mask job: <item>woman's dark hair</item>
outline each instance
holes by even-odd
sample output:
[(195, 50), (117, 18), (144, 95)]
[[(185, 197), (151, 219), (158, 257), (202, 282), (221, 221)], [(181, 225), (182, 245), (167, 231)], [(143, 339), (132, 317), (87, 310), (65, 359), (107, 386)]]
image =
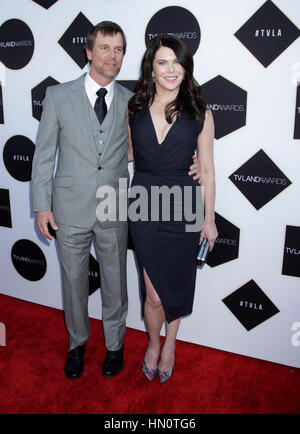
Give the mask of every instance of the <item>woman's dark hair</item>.
[(187, 115), (191, 118), (196, 118), (199, 124), (203, 121), (206, 109), (206, 105), (201, 96), (201, 88), (193, 76), (193, 57), (186, 45), (179, 39), (173, 36), (158, 36), (151, 41), (143, 57), (141, 65), (141, 74), (139, 79), (135, 88), (135, 94), (130, 100), (128, 106), (129, 114), (133, 115), (137, 112), (146, 108), (152, 104), (154, 100), (156, 90), (155, 83), (152, 78), (153, 60), (158, 49), (162, 46), (167, 47), (173, 50), (178, 61), (185, 71), (184, 78), (182, 82), (176, 99), (167, 105), (165, 111), (167, 123), (172, 123), (173, 117), (180, 114)]
[(87, 36), (86, 48), (90, 51), (92, 51), (98, 32), (105, 36), (108, 35), (112, 36), (118, 33), (120, 33), (122, 37), (123, 41), (123, 54), (125, 54), (126, 50), (126, 38), (124, 33), (121, 27), (117, 24), (113, 22), (109, 21), (102, 21), (96, 25), (91, 28), (88, 33)]

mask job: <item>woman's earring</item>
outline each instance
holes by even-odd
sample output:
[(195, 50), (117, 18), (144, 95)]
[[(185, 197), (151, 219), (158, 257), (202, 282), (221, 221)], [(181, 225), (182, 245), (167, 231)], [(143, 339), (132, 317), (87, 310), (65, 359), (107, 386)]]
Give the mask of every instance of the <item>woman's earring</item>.
[(155, 77), (153, 71), (152, 74), (152, 82), (155, 82)]

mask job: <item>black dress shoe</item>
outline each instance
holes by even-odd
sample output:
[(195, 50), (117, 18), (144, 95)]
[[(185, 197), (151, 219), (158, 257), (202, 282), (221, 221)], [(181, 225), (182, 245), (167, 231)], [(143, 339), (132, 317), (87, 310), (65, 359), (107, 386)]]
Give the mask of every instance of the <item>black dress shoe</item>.
[(122, 371), (123, 367), (123, 347), (119, 350), (115, 351), (111, 351), (107, 350), (106, 354), (106, 358), (103, 365), (103, 369), (102, 373), (104, 377), (111, 377), (116, 375)]
[(84, 362), (83, 360), (85, 352), (85, 344), (82, 345), (77, 347), (70, 351), (69, 350), (68, 356), (65, 367), (65, 374), (68, 379), (76, 379), (80, 378), (83, 373), (84, 367)]

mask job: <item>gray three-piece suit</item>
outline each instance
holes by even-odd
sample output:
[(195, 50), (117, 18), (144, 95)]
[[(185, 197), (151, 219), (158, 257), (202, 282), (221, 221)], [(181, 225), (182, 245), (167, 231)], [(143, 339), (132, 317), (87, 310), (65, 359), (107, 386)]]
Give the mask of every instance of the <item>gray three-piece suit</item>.
[[(62, 264), (63, 297), (66, 325), (70, 340), (70, 350), (86, 342), (90, 335), (88, 315), (89, 257), (92, 240), (94, 240), (100, 268), (101, 281), (102, 315), (105, 343), (108, 350), (115, 351), (122, 347), (125, 333), (127, 310), (126, 261), (128, 229), (126, 221), (107, 221), (99, 222), (96, 216), (96, 209), (99, 201), (96, 197), (97, 187), (106, 185), (114, 187), (118, 198), (119, 177), (129, 179), (127, 152), (127, 132), (125, 115), (128, 100), (133, 94), (116, 82), (113, 100), (101, 126), (86, 94), (83, 76), (76, 80), (48, 88), (43, 105), (43, 112), (38, 132), (32, 172), (33, 211), (52, 210), (58, 229), (56, 234)], [(53, 179), (57, 147), (58, 149), (57, 168)]]

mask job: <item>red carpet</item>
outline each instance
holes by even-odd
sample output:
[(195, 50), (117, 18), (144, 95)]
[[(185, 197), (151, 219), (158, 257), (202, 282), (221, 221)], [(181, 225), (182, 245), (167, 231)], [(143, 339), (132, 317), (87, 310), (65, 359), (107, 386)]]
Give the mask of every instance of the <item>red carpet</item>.
[(125, 345), (125, 369), (115, 378), (102, 378), (101, 371), (104, 355), (104, 347), (100, 320), (91, 320), (92, 336), (88, 344), (85, 359), (85, 371), (81, 379), (72, 381), (65, 378), (63, 369), (67, 352), (67, 341), (62, 312), (58, 310), (0, 295), (0, 321), (6, 325), (6, 346), (0, 347), (0, 414), (24, 414), (87, 413), (110, 414), (206, 414), (241, 413), (246, 414), (261, 413), (300, 414), (300, 369), (293, 368), (188, 343), (178, 341), (176, 362), (174, 376), (165, 384), (161, 385), (156, 378), (151, 384), (142, 375), (140, 368), (147, 342), (146, 333), (131, 329), (127, 330)]

